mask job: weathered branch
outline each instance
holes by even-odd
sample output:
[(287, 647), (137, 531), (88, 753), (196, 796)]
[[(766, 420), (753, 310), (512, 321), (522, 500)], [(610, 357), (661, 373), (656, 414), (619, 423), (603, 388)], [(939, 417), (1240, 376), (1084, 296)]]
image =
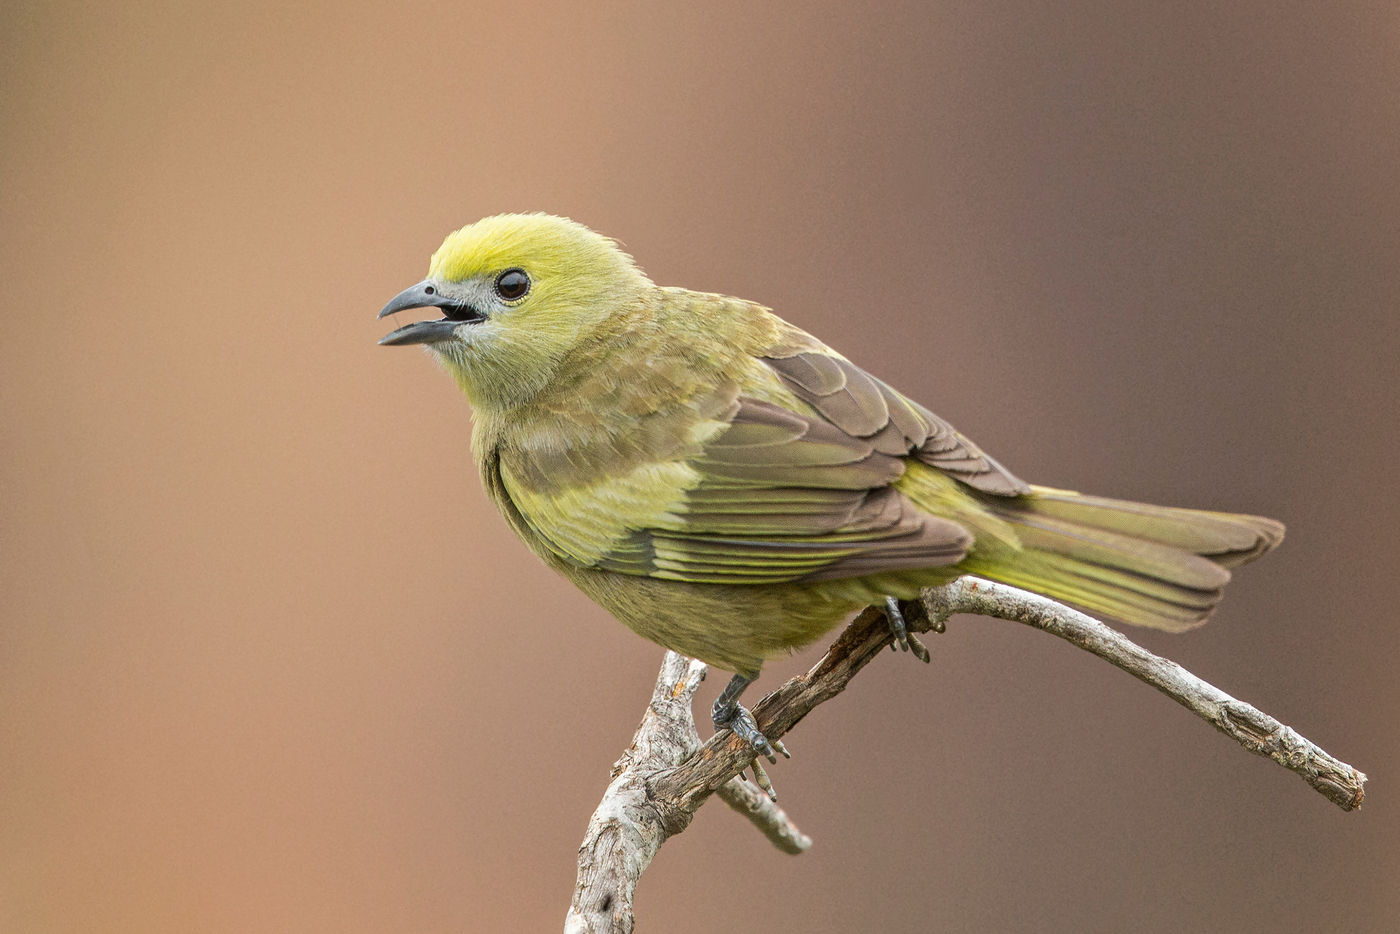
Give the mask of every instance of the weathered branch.
[[(780, 849), (797, 854), (811, 844), (765, 796), (736, 776), (753, 762), (753, 751), (726, 729), (700, 746), (691, 711), (691, 699), (705, 672), (704, 666), (668, 652), (650, 705), (631, 745), (614, 768), (612, 781), (590, 823), (579, 857), (579, 875), (565, 932), (631, 932), (632, 897), (641, 874), (666, 838), (685, 829), (700, 806), (714, 793), (751, 818)], [(1021, 622), (1060, 637), (1104, 659), (1168, 695), (1249, 750), (1287, 767), (1344, 810), (1353, 810), (1363, 803), (1366, 776), (1254, 707), (1228, 695), (1173, 662), (1150, 653), (1105, 624), (1039, 595), (975, 578), (965, 578), (923, 593), (923, 613), (905, 613), (911, 633), (942, 628), (943, 620), (955, 613), (971, 613)], [(837, 695), (892, 639), (883, 612), (873, 608), (856, 617), (811, 671), (787, 681), (752, 710), (761, 730), (772, 740), (778, 740), (819, 704)]]
[(975, 578), (963, 578), (945, 587), (925, 592), (925, 605), (934, 617), (964, 612), (1021, 622), (1064, 639), (1104, 659), (1164, 693), (1255, 754), (1266, 757), (1294, 772), (1335, 804), (1348, 812), (1362, 806), (1366, 774), (1339, 760), (1272, 717), (1199, 678), (1176, 663), (1145, 650), (1114, 629), (1086, 615), (1038, 595)]
[[(647, 782), (656, 772), (677, 765), (701, 745), (692, 714), (692, 699), (707, 671), (704, 664), (667, 651), (649, 705), (629, 747), (614, 766), (610, 785), (589, 823), (579, 856), (575, 895), (566, 919), (565, 932), (630, 932), (632, 928), (632, 899), (638, 880), (665, 839), (685, 828), (695, 811), (681, 815), (669, 808), (665, 812), (681, 823), (663, 823), (662, 810), (654, 808)], [(716, 794), (751, 821), (778, 848), (793, 855), (805, 851), (812, 843), (764, 793), (735, 775), (718, 787)]]
[(780, 850), (791, 855), (798, 855), (810, 848), (812, 840), (795, 826), (785, 812), (761, 790), (742, 778), (737, 777), (720, 786), (716, 794), (736, 811), (744, 816)]

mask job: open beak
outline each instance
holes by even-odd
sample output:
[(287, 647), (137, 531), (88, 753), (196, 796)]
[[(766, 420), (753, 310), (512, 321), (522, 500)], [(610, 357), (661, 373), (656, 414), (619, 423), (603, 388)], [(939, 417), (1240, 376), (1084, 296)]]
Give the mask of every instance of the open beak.
[(416, 308), (435, 307), (444, 309), (444, 319), (414, 322), (393, 331), (379, 340), (379, 345), (396, 345), (433, 343), (452, 339), (458, 326), (462, 324), (484, 320), (484, 316), (470, 306), (442, 295), (431, 280), (425, 280), (398, 294), (383, 307), (377, 317), (381, 318), (397, 312)]

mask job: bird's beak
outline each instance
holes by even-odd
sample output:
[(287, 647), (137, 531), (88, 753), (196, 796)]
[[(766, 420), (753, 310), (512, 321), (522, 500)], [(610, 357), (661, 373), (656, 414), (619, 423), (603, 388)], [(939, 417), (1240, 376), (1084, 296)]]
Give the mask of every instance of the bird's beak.
[(433, 343), (453, 339), (456, 328), (461, 324), (482, 320), (486, 318), (470, 306), (442, 295), (431, 280), (425, 280), (400, 293), (388, 302), (378, 314), (378, 319), (403, 310), (430, 307), (444, 308), (445, 317), (439, 320), (414, 322), (393, 331), (378, 341), (379, 345), (396, 345)]

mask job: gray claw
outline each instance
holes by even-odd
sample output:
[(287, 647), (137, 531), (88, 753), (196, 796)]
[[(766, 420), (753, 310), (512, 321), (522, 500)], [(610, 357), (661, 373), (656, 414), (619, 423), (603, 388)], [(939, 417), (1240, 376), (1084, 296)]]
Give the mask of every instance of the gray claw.
[(902, 651), (911, 651), (910, 638), (904, 618), (897, 601), (893, 597), (887, 596), (884, 603), (884, 609), (888, 624), (893, 636), (892, 648), (897, 644)]
[(909, 631), (904, 615), (897, 601), (892, 597), (886, 596), (884, 606), (885, 614), (893, 636), (891, 647), (893, 651), (897, 645), (900, 650), (912, 653), (923, 662), (929, 663), (931, 659), (930, 653), (915, 633)]
[(766, 772), (756, 759), (751, 765), (751, 770), (753, 774), (755, 783), (766, 794), (770, 801), (775, 802), (779, 799)]
[(771, 763), (777, 763), (775, 747), (758, 728), (756, 722), (749, 711), (741, 705), (736, 705), (735, 711), (729, 719), (719, 724), (730, 729), (757, 753), (765, 758)]
[(931, 662), (931, 656), (929, 651), (915, 633), (910, 632), (906, 635), (910, 644), (911, 650), (916, 657), (926, 664)]

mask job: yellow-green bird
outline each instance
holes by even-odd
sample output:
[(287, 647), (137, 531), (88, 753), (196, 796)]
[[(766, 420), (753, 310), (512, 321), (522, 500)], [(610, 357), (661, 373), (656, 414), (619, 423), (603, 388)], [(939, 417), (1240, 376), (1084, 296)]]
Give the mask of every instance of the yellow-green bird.
[(1120, 621), (1178, 631), (1202, 623), (1220, 598), (1231, 569), (1280, 543), (1284, 526), (1268, 518), (1147, 505), (1028, 485), (943, 420), (759, 304), (735, 298), (655, 285), (613, 241), (563, 217), (531, 214), (492, 216), (451, 233), (431, 259), (428, 278), (393, 297), (379, 317), (412, 308), (438, 308), (443, 318), (407, 324), (381, 339), (380, 344), (424, 344), (439, 358), (472, 402), (474, 457), (491, 498), (530, 549), (632, 629), (660, 645), (736, 673), (715, 705), (715, 725), (730, 727), (771, 760), (773, 749), (737, 700), (766, 660), (810, 643), (868, 605), (885, 606), (897, 640), (908, 648), (897, 601), (917, 598), (919, 591), (968, 573), (1018, 586)]

